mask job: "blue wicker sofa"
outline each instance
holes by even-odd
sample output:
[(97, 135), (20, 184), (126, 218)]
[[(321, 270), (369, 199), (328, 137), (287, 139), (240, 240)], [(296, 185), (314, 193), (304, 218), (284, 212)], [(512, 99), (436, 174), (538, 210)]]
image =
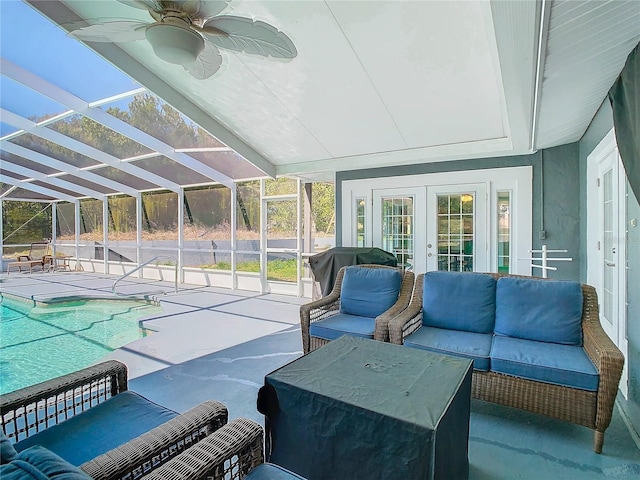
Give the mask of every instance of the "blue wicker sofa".
[(523, 409), (582, 425), (595, 430), (594, 451), (601, 453), (605, 432), (610, 422), (624, 360), (622, 354), (600, 327), (596, 292), (593, 287), (570, 281), (558, 281), (512, 275), (456, 272), (429, 272), (418, 276), (411, 301), (406, 310), (389, 322), (389, 338), (392, 343), (468, 358), (474, 361), (473, 395), (477, 398)]

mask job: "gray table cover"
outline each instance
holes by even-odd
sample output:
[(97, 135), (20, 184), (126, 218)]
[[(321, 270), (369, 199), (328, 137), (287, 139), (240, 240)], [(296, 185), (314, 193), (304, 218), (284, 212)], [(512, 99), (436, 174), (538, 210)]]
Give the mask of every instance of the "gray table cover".
[(269, 460), (310, 479), (468, 479), (468, 439), (472, 364), (470, 360), (364, 339), (344, 336), (315, 351), (284, 366), (266, 376), (261, 397), (267, 403), (260, 410), (269, 413), (266, 422)]

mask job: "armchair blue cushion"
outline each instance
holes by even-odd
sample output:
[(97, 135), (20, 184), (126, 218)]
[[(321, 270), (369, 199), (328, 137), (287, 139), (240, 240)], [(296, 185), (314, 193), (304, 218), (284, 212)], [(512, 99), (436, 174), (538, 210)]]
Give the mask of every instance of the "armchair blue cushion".
[(327, 340), (334, 340), (346, 334), (359, 337), (373, 339), (375, 331), (375, 318), (352, 315), (340, 313), (323, 320), (312, 323), (310, 327), (310, 335), (314, 337), (321, 338)]
[(340, 295), (340, 312), (346, 314), (372, 318), (379, 316), (394, 305), (398, 299), (402, 282), (402, 274), (399, 270), (383, 268), (368, 268), (352, 266), (346, 269), (343, 280)]
[(581, 286), (578, 282), (541, 280), (522, 278), (500, 278), (497, 283), (496, 294), (496, 315), (495, 334), (537, 341), (571, 345), (582, 345), (582, 314), (583, 302)]
[(19, 452), (35, 445), (42, 445), (74, 465), (78, 466), (143, 434), (177, 416), (177, 413), (153, 402), (131, 391), (125, 391), (96, 406), (77, 415), (63, 422), (16, 443), (15, 448)]
[(423, 290), (423, 324), (432, 327), (479, 333), (492, 333), (495, 322), (495, 305), (496, 280), (488, 274), (433, 271), (425, 274)]

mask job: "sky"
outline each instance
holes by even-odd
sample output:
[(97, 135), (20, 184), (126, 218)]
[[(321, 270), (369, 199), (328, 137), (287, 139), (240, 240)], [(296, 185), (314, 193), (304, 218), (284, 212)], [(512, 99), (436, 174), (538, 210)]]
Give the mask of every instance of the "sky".
[[(138, 88), (141, 86), (74, 38), (67, 37), (65, 31), (20, 0), (0, 0), (0, 51), (3, 58), (28, 70), (88, 102), (94, 101)], [(28, 118), (58, 113), (68, 109), (2, 76), (0, 87), (0, 101), (3, 108)], [(2, 124), (1, 136), (13, 128)]]

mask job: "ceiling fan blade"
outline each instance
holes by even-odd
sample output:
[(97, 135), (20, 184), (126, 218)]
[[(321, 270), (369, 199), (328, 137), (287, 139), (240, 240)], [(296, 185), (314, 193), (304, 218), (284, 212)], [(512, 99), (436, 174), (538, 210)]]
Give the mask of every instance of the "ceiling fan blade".
[(200, 54), (195, 62), (190, 64), (184, 65), (184, 68), (194, 77), (200, 80), (208, 78), (218, 71), (222, 63), (222, 56), (216, 47), (209, 42), (205, 42), (205, 48)]
[(118, 0), (120, 3), (136, 8), (150, 11), (159, 12), (163, 10), (163, 8), (160, 1), (155, 0)]
[[(208, 20), (204, 23), (202, 31), (212, 43), (219, 47), (236, 51), (278, 58), (294, 58), (297, 54), (297, 49), (289, 37), (275, 27), (262, 21), (255, 21), (249, 18), (230, 16), (219, 16)], [(228, 35), (220, 35), (220, 30)]]
[(108, 21), (76, 29), (69, 32), (68, 35), (75, 38), (86, 41), (99, 42), (109, 42), (120, 43), (145, 39), (145, 30), (149, 25), (148, 23), (133, 21)]

